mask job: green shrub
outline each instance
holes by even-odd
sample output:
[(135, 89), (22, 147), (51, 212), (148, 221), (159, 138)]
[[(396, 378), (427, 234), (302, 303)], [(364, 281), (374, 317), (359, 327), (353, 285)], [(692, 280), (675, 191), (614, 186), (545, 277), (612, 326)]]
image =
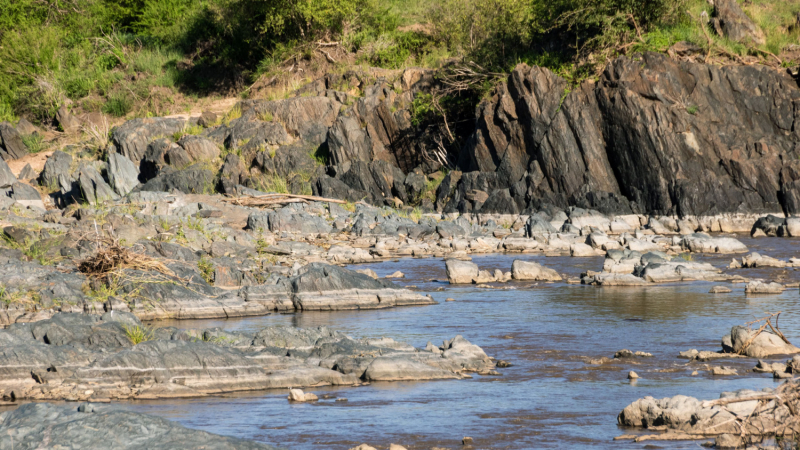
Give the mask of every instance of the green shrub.
[(22, 136), (22, 140), (25, 145), (30, 153), (38, 153), (48, 148), (42, 136), (38, 133), (34, 133), (26, 136)]
[(103, 109), (104, 112), (116, 117), (124, 117), (133, 109), (133, 102), (127, 94), (123, 93), (113, 93), (108, 99)]

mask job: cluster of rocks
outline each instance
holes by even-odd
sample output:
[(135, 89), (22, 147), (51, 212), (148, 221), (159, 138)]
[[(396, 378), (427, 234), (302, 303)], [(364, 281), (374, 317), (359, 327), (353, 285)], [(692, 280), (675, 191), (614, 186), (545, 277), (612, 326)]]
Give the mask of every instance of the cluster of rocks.
[(476, 263), (455, 259), (448, 259), (446, 262), (446, 270), (448, 281), (452, 284), (468, 284), (472, 283), (477, 284), (497, 282), (506, 282), (512, 280), (547, 281), (561, 281), (562, 277), (554, 270), (543, 266), (537, 262), (518, 260), (513, 260), (511, 272), (504, 272), (498, 269), (494, 273), (484, 270), (480, 270)]
[(686, 440), (715, 438), (715, 448), (741, 448), (746, 444), (761, 442), (765, 437), (776, 436), (794, 438), (800, 427), (797, 422), (797, 383), (793, 381), (774, 389), (766, 388), (760, 391), (744, 389), (732, 392), (723, 392), (717, 400), (703, 401), (683, 395), (659, 399), (648, 396), (631, 403), (617, 417), (618, 425), (645, 428), (659, 433), (654, 435), (623, 435), (615, 439), (630, 439), (639, 442), (647, 440)]
[(438, 346), (429, 343), (421, 349), (389, 338), (355, 339), (324, 327), (309, 329), (286, 327), (269, 327), (254, 333), (227, 332), (219, 328), (192, 330), (169, 327), (152, 329), (145, 326), (132, 314), (114, 311), (100, 315), (58, 313), (50, 319), (28, 324), (14, 324), (0, 331), (0, 394), (6, 400), (35, 399), (61, 399), (87, 401), (106, 401), (110, 399), (194, 397), (236, 391), (333, 385), (354, 386), (365, 382), (458, 379), (469, 377), (468, 373), (497, 374), (494, 361), (479, 348), (459, 335)]

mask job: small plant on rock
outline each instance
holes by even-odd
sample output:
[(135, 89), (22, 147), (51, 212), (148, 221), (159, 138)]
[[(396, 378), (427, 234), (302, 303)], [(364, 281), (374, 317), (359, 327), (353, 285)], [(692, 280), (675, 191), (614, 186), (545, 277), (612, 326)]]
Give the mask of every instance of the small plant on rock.
[(199, 269), (204, 280), (209, 284), (213, 284), (214, 278), (214, 266), (212, 261), (205, 256), (204, 256), (197, 262), (198, 269)]
[(136, 345), (143, 342), (152, 340), (154, 339), (154, 335), (153, 331), (146, 327), (142, 326), (133, 326), (123, 325), (126, 335), (133, 344)]

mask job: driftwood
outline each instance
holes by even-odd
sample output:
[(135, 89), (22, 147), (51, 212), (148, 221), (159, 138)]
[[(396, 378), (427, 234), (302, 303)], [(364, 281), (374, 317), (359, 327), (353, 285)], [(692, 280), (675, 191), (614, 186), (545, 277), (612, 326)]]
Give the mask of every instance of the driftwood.
[(338, 199), (304, 195), (292, 194), (264, 194), (266, 195), (225, 198), (223, 201), (237, 205), (253, 207), (302, 202), (312, 201), (333, 203), (340, 204), (345, 204), (349, 202)]

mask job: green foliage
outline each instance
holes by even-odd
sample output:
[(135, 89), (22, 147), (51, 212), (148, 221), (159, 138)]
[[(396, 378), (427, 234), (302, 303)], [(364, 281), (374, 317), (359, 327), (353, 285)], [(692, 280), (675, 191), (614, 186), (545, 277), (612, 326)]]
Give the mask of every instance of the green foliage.
[(214, 280), (214, 266), (212, 261), (205, 256), (204, 256), (198, 261), (197, 265), (204, 280), (209, 284), (213, 284)]
[(103, 109), (104, 112), (116, 117), (124, 117), (133, 109), (133, 103), (130, 97), (124, 93), (113, 93), (108, 99)]
[(30, 153), (38, 153), (47, 149), (47, 145), (44, 141), (43, 137), (38, 133), (34, 133), (26, 136), (22, 136), (22, 140), (25, 145)]
[(686, 252), (678, 255), (678, 257), (685, 261), (690, 262), (694, 260), (693, 255), (690, 253)]
[(153, 330), (146, 327), (137, 325), (135, 326), (130, 326), (126, 324), (123, 324), (123, 328), (128, 339), (135, 345), (137, 345), (143, 342), (152, 340), (155, 338)]
[(691, 105), (686, 108), (686, 110), (689, 114), (694, 115), (698, 112), (699, 108), (699, 107), (695, 105)]
[(173, 134), (173, 140), (177, 142), (179, 140), (184, 136), (189, 135), (200, 135), (203, 131), (203, 127), (199, 125), (191, 125), (187, 124), (184, 129)]

